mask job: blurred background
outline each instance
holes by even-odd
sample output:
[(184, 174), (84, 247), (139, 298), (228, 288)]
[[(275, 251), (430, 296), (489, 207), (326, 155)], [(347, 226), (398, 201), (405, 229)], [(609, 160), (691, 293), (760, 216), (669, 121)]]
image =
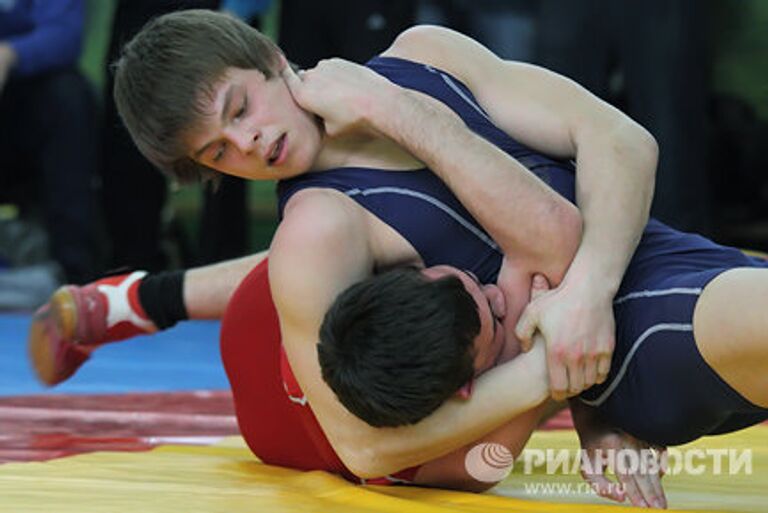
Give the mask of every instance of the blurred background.
[[(84, 283), (110, 271), (133, 269), (157, 270), (190, 267), (266, 249), (276, 226), (274, 185), (227, 178), (216, 192), (203, 185), (179, 188), (153, 169), (136, 151), (119, 122), (112, 100), (110, 65), (122, 44), (151, 17), (181, 8), (225, 9), (274, 37), (292, 61), (308, 68), (324, 57), (339, 56), (362, 63), (385, 48), (401, 30), (418, 22), (447, 25), (478, 39), (502, 57), (541, 64), (570, 77), (634, 117), (654, 134), (662, 148), (653, 215), (679, 229), (700, 232), (724, 243), (761, 250), (768, 249), (768, 140), (768, 2), (757, 0), (409, 0), (47, 0), (49, 11), (38, 26), (21, 24), (14, 16), (29, 0), (0, 0), (0, 310), (27, 310), (39, 305), (60, 282)], [(8, 57), (7, 46), (32, 33), (39, 40), (15, 66)]]

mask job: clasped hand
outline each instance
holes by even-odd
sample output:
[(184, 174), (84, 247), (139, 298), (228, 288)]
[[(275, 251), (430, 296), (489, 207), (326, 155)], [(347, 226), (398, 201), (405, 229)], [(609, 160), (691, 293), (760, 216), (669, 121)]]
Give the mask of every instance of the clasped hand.
[(295, 72), (287, 65), (281, 73), (295, 101), (304, 109), (315, 114), (322, 119), (326, 133), (332, 137), (354, 131), (373, 131), (372, 118), (398, 87), (372, 70), (363, 66), (338, 58), (321, 61), (312, 69)]
[[(661, 482), (666, 466), (666, 448), (651, 445), (635, 438), (624, 432), (601, 425), (578, 430), (582, 448), (581, 475), (598, 495), (623, 503), (627, 498), (633, 506), (661, 508), (667, 508), (667, 501)], [(607, 471), (612, 471), (617, 481), (609, 480)]]
[(579, 393), (595, 384), (604, 382), (610, 369), (611, 358), (615, 344), (615, 325), (612, 307), (612, 297), (585, 277), (566, 276), (560, 286), (534, 299), (529, 303), (518, 321), (516, 332), (524, 351), (530, 349), (534, 333), (539, 331), (546, 341), (549, 382), (553, 399), (561, 400)]

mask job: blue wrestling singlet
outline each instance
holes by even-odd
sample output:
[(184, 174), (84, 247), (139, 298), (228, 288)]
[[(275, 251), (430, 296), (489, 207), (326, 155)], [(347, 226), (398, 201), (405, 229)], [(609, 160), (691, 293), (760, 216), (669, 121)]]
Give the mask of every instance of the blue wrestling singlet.
[[(716, 375), (699, 354), (691, 332), (694, 307), (704, 286), (722, 272), (735, 267), (768, 267), (768, 263), (696, 235), (679, 232), (651, 218), (627, 270), (614, 303), (617, 330), (616, 343), (610, 374), (605, 382), (582, 393), (582, 401), (599, 409), (608, 421), (640, 439), (663, 446), (688, 442), (701, 436), (732, 431), (768, 419), (768, 411), (749, 403)], [(303, 175), (278, 183), (280, 214), (291, 196), (304, 188), (332, 188), (347, 195), (398, 232), (411, 243), (427, 266), (445, 264), (472, 271), (484, 283), (496, 282), (503, 256), (499, 247), (436, 175), (428, 169), (397, 172), (366, 168), (342, 168)], [(463, 119), (469, 128), (502, 149), (571, 202), (575, 201), (575, 169), (572, 162), (555, 160), (530, 150), (497, 128), (466, 86), (449, 74), (429, 66), (397, 58), (376, 57), (366, 65), (397, 84), (429, 95), (446, 104)]]

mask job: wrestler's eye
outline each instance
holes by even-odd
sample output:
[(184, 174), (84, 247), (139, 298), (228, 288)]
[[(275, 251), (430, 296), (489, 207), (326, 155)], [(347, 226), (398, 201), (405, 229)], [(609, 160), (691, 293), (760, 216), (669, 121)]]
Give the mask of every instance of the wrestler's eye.
[(247, 95), (244, 95), (241, 103), (240, 107), (234, 114), (234, 118), (232, 118), (236, 121), (239, 121), (246, 114), (248, 106), (248, 100)]
[(226, 151), (227, 146), (226, 142), (222, 142), (218, 147), (216, 152), (213, 157), (213, 162), (219, 162), (223, 157)]

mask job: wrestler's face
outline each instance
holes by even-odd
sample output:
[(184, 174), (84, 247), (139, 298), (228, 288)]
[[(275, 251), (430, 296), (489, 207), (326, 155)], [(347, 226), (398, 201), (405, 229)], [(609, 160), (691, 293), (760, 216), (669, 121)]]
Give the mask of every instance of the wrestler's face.
[(259, 70), (249, 69), (229, 68), (213, 90), (213, 94), (202, 99), (205, 114), (199, 124), (191, 130), (185, 141), (190, 150), (189, 156), (195, 161), (229, 175), (258, 180), (287, 178), (309, 171), (322, 148), (322, 132), (313, 115), (300, 108), (293, 98), (282, 76), (278, 74), (268, 80)]
[(438, 279), (451, 274), (459, 278), (467, 291), (472, 297), (476, 304), (481, 326), (480, 331), (474, 341), (474, 360), (475, 376), (480, 374), (495, 366), (504, 346), (504, 331), (499, 320), (500, 313), (498, 307), (494, 308), (498, 303), (498, 295), (502, 292), (494, 285), (481, 285), (474, 275), (450, 266), (435, 266), (422, 270), (423, 274), (432, 279)]

